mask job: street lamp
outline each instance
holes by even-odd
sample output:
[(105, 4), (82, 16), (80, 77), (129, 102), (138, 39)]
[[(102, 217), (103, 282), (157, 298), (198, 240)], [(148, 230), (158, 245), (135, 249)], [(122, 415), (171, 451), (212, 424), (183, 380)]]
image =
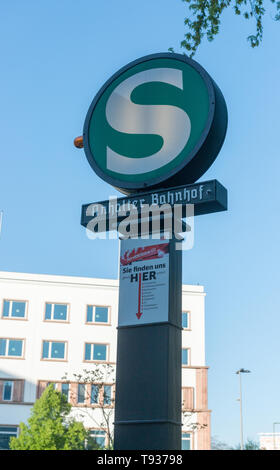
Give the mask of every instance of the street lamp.
[(275, 451), (276, 449), (275, 434), (275, 426), (278, 424), (280, 424), (280, 422), (274, 422), (273, 425), (273, 447)]
[(242, 406), (242, 391), (241, 374), (244, 373), (249, 373), (252, 371), (241, 368), (235, 373), (238, 374), (239, 374), (240, 384), (240, 399), (239, 397), (240, 405), (240, 440), (241, 450), (245, 449), (244, 448), (243, 441), (243, 425)]
[(0, 234), (1, 236), (2, 227), (3, 215), (3, 211), (0, 211)]

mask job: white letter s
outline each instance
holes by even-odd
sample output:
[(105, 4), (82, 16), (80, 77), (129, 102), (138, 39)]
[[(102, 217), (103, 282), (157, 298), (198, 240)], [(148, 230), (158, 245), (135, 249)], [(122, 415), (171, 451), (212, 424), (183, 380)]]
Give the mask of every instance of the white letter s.
[(131, 93), (138, 86), (145, 83), (154, 82), (164, 82), (183, 89), (183, 80), (182, 71), (178, 69), (166, 68), (157, 68), (138, 73), (128, 78), (118, 85), (109, 97), (106, 107), (106, 118), (111, 127), (120, 132), (131, 134), (156, 134), (161, 136), (164, 142), (162, 148), (157, 152), (149, 156), (141, 158), (132, 158), (121, 155), (115, 152), (109, 147), (107, 147), (107, 168), (113, 172), (129, 175), (145, 173), (158, 169), (170, 162), (179, 155), (185, 146), (189, 138), (191, 129), (191, 125), (189, 117), (186, 112), (176, 106), (164, 105), (142, 105), (134, 104), (131, 100)]

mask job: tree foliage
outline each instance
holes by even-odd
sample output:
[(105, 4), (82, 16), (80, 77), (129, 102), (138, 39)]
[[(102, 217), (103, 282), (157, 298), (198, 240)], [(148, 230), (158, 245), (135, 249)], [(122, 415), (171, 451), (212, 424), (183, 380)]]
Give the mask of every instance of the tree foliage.
[(215, 436), (214, 435), (211, 439), (211, 450), (231, 450), (232, 448), (226, 443), (220, 440)]
[[(210, 42), (219, 32), (221, 21), (221, 16), (225, 9), (232, 8), (235, 14), (241, 16), (247, 20), (253, 20), (255, 32), (249, 35), (247, 39), (253, 48), (258, 46), (262, 40), (263, 36), (263, 18), (267, 11), (264, 5), (264, 0), (182, 0), (188, 7), (191, 16), (186, 17), (184, 21), (187, 30), (181, 43), (181, 47), (192, 57), (195, 53), (202, 40), (205, 35)], [(267, 0), (268, 7), (272, 4), (273, 11), (272, 18), (276, 21), (280, 21), (280, 1), (274, 0)], [(174, 49), (170, 48), (171, 52)]]
[[(247, 440), (244, 445), (244, 450), (259, 450), (259, 446), (258, 442), (257, 442), (252, 439), (247, 439)], [(234, 450), (240, 450), (241, 448), (240, 444), (237, 446), (236, 446)]]
[(36, 401), (32, 409), (30, 418), (28, 420), (28, 424), (20, 423), (20, 436), (11, 438), (10, 445), (10, 450), (81, 450), (85, 449), (85, 444), (88, 437), (88, 433), (81, 422), (75, 421), (69, 418), (69, 414), (71, 410), (71, 406), (67, 401), (64, 395), (59, 392), (54, 390), (53, 385), (49, 385), (43, 393), (40, 399)]
[[(82, 420), (86, 417), (92, 421), (94, 427), (106, 430), (107, 437), (108, 441), (107, 450), (113, 450), (113, 430), (112, 425), (114, 413), (115, 401), (114, 396), (106, 397), (105, 386), (109, 384), (114, 384), (115, 380), (115, 368), (110, 364), (93, 364), (90, 370), (85, 369), (80, 373), (73, 373), (73, 380), (79, 384), (85, 384), (95, 385), (98, 390), (98, 395), (101, 394), (102, 398), (98, 405), (99, 414), (94, 413), (91, 405), (90, 404), (91, 394), (85, 388), (85, 402), (80, 411), (80, 416)], [(66, 373), (62, 380), (69, 381), (69, 377)], [(76, 400), (77, 396), (72, 398)]]
[[(241, 448), (240, 444), (234, 447), (229, 446), (228, 444), (220, 440), (215, 436), (213, 436), (211, 440), (211, 450), (241, 450)], [(258, 442), (257, 442), (252, 439), (247, 439), (247, 440), (244, 445), (244, 450), (259, 450), (259, 446)]]

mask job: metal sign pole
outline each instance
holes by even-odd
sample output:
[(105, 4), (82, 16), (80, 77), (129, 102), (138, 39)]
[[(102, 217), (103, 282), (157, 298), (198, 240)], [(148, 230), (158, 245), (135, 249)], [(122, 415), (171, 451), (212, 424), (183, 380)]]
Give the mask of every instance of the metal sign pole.
[[(181, 450), (181, 333), (182, 325), (181, 321), (182, 289), (182, 250), (176, 250), (176, 242), (173, 238), (169, 243), (169, 257), (168, 316), (167, 321), (129, 325), (118, 327), (115, 416), (115, 426), (114, 449), (119, 450), (131, 449), (140, 450)], [(120, 292), (120, 297), (127, 294), (127, 302), (130, 302), (128, 293)], [(134, 314), (134, 305), (130, 304)], [(120, 289), (125, 288), (121, 284)], [(127, 242), (123, 240), (121, 244)]]
[[(122, 228), (131, 226), (135, 215), (140, 219), (133, 223), (141, 226), (152, 211), (152, 220), (161, 220), (161, 213), (170, 210), (174, 217), (173, 222), (186, 217), (186, 204), (194, 205), (194, 216), (227, 210), (227, 191), (217, 180), (195, 183), (214, 162), (223, 144), (227, 128), (227, 108), (223, 95), (215, 82), (199, 64), (186, 56), (172, 53), (161, 53), (143, 57), (126, 65), (114, 74), (97, 93), (89, 108), (84, 124), (83, 135), (75, 139), (76, 148), (84, 148), (89, 164), (98, 176), (127, 196), (118, 200), (109, 200), (83, 205), (81, 222), (92, 234), (116, 230), (123, 234)], [(153, 241), (132, 239), (127, 244), (128, 240), (121, 242), (118, 341), (115, 416), (115, 449), (147, 449), (176, 450), (181, 448), (181, 340), (182, 250), (176, 250), (177, 240), (161, 241), (156, 245)], [(180, 205), (182, 210), (179, 216), (176, 210)]]

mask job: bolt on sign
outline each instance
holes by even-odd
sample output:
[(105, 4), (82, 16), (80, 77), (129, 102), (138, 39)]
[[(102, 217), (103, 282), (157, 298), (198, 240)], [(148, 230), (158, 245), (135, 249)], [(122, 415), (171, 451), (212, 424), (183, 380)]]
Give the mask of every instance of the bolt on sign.
[(227, 123), (227, 110), (223, 95), (214, 81), (199, 64), (183, 55), (166, 53), (147, 56), (137, 60), (122, 68), (107, 81), (93, 100), (86, 117), (83, 135), (84, 148), (88, 161), (95, 172), (103, 179), (126, 194), (154, 188), (175, 186), (193, 183), (204, 174), (216, 158), (225, 138)]

